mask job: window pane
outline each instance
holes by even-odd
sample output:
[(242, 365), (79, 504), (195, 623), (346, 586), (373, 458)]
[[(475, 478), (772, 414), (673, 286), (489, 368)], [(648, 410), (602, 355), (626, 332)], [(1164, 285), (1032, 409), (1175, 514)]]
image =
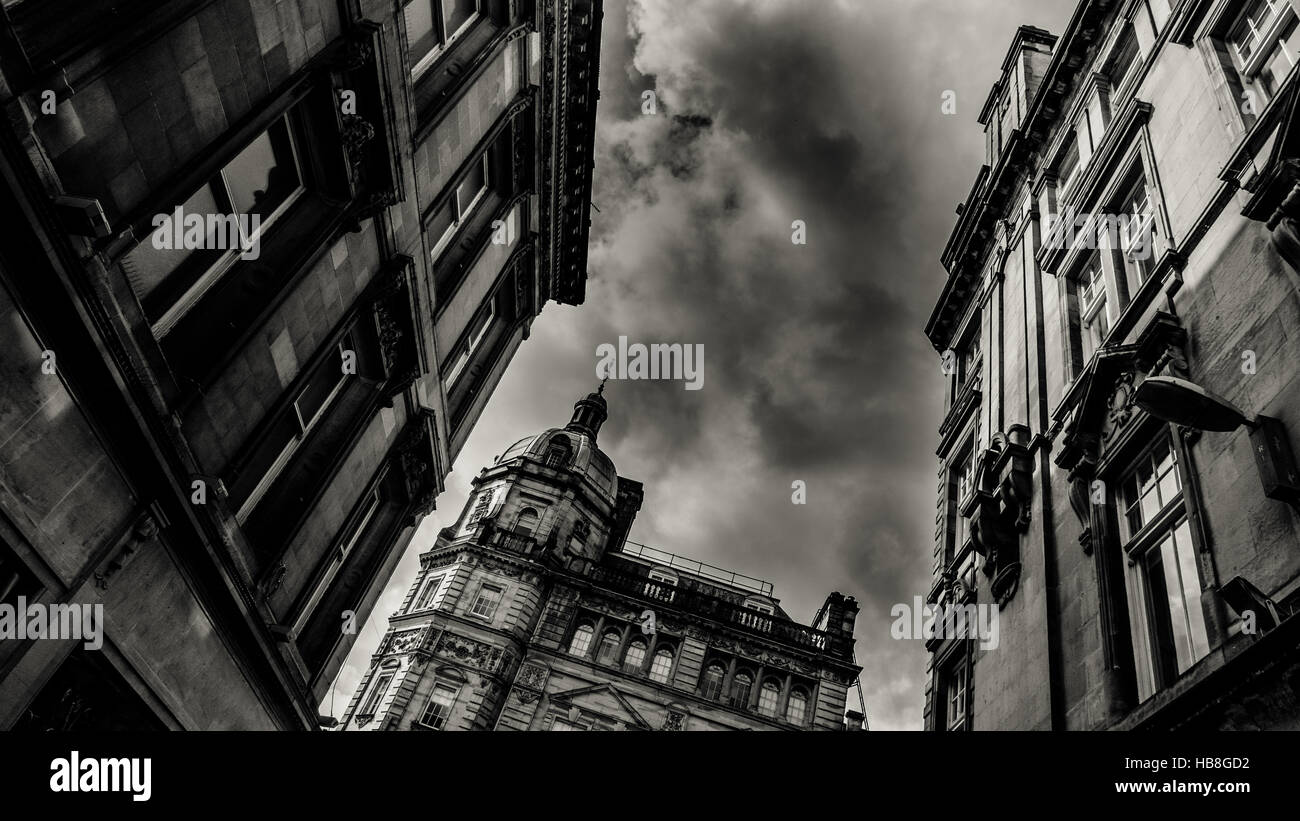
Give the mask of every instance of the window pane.
[(594, 633), (594, 629), (589, 625), (581, 625), (575, 632), (570, 642), (568, 653), (575, 656), (584, 656), (589, 650)]
[(792, 691), (787, 702), (786, 715), (786, 720), (791, 723), (798, 724), (803, 723), (806, 713), (807, 699), (800, 691)]
[(225, 167), (223, 172), (236, 212), (243, 214), (257, 214), (263, 222), (298, 188), (300, 181), (295, 163), (287, 126), (284, 120), (280, 120), (256, 139)]
[(758, 712), (764, 716), (775, 717), (779, 698), (779, 689), (774, 683), (766, 682), (761, 686), (758, 704)]
[(429, 238), (433, 240), (432, 255), (435, 262), (448, 245), (456, 227), (453, 211), (454, 203), (449, 199), (444, 205), (434, 213), (429, 223), (428, 234)]
[(704, 698), (709, 699), (717, 699), (720, 695), (724, 677), (724, 672), (722, 667), (717, 665), (710, 665), (706, 670), (702, 680), (701, 692)]
[(457, 189), (457, 195), (460, 217), (462, 221), (468, 213), (478, 196), (486, 187), (486, 170), (485, 161), (475, 163)]
[(646, 652), (646, 648), (643, 642), (636, 641), (630, 645), (625, 655), (624, 662), (624, 668), (629, 671), (634, 672), (639, 671), (642, 667), (644, 663)]
[(477, 0), (441, 0), (446, 28), (447, 36), (451, 37), (467, 22), (472, 18), (476, 10)]
[(215, 220), (208, 223), (206, 219), (208, 215), (225, 213), (217, 204), (211, 185), (204, 185), (181, 205), (183, 215), (194, 214), (205, 217), (205, 245), (206, 251), (181, 248), (155, 248), (154, 239), (156, 233), (170, 233), (170, 239), (159, 236), (159, 244), (175, 244), (175, 229), (171, 223), (175, 213), (169, 214), (169, 221), (159, 228), (151, 230), (141, 243), (124, 257), (124, 268), (129, 280), (139, 296), (144, 297), (154, 292), (157, 286), (189, 259), (201, 255), (211, 256), (214, 262), (221, 253), (211, 254), (220, 244), (216, 235), (217, 224)]
[(662, 683), (667, 683), (672, 666), (673, 658), (672, 653), (666, 650), (661, 650), (656, 652), (649, 675), (652, 680)]
[[(1178, 588), (1180, 595), (1180, 610), (1186, 616), (1185, 629), (1181, 631), (1186, 645), (1176, 645), (1179, 672), (1181, 673), (1209, 652), (1208, 636), (1200, 603), (1200, 579), (1188, 521), (1184, 520), (1178, 526), (1167, 544), (1172, 544), (1172, 553), (1165, 556), (1166, 582), (1171, 591), (1171, 616), (1175, 614), (1172, 606), (1173, 590)], [(1176, 588), (1168, 581), (1173, 576), (1170, 567), (1176, 567), (1180, 587)], [(1176, 637), (1180, 632), (1176, 626), (1174, 630)]]
[(417, 61), (438, 46), (437, 34), (434, 26), (432, 0), (415, 0), (405, 6), (404, 13), (411, 61)]
[(620, 637), (619, 633), (612, 631), (608, 631), (602, 637), (600, 645), (598, 649), (597, 663), (613, 663), (617, 656), (620, 642)]

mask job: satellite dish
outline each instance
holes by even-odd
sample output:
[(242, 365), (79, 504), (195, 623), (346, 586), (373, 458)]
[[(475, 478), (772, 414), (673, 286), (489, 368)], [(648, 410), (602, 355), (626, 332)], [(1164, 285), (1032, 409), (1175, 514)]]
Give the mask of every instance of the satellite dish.
[(1138, 386), (1134, 399), (1137, 405), (1152, 416), (1172, 423), (1201, 430), (1223, 432), (1232, 431), (1242, 425), (1253, 426), (1251, 420), (1238, 408), (1226, 400), (1211, 393), (1195, 383), (1170, 376), (1154, 376), (1146, 379)]

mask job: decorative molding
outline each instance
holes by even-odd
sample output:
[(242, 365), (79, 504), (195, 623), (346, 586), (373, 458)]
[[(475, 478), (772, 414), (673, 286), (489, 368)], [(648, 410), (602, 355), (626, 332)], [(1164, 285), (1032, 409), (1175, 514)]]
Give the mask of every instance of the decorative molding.
[(1031, 437), (1029, 427), (1022, 425), (1012, 425), (1007, 432), (994, 434), (990, 447), (982, 454), (976, 490), (970, 503), (970, 530), (975, 549), (985, 559), (981, 570), (991, 578), (991, 591), (1001, 607), (1005, 607), (1017, 590), (1021, 568), (1020, 557), (1020, 536), (1028, 531), (1031, 513), (1033, 464), (1032, 453), (1029, 447)]

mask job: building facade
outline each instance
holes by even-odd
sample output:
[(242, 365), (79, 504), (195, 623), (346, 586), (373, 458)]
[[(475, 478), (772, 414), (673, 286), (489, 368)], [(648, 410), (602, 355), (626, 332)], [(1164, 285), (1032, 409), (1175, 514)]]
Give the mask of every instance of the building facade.
[(601, 18), (600, 0), (178, 0), (161, 3), (5, 0), (0, 43), (2, 204), (9, 227), (0, 256), (0, 395), (0, 594), (5, 605), (103, 605), (103, 649), (71, 639), (0, 642), (0, 728), (314, 729), (319, 703), (509, 361), (545, 302), (583, 302)]
[(861, 668), (854, 663), (852, 633), (858, 607), (852, 598), (833, 593), (810, 627), (792, 621), (781, 608), (770, 584), (626, 541), (643, 496), (641, 484), (620, 476), (595, 441), (608, 407), (598, 392), (577, 402), (571, 423), (516, 442), (478, 475), (459, 519), (420, 558), (420, 570), (380, 644), (342, 720), (346, 730), (573, 730), (842, 729), (862, 723), (860, 711), (846, 719), (846, 697)]
[(1300, 602), (1300, 486), (1292, 451), (1300, 431), (1300, 251), (1296, 181), (1300, 155), (1296, 62), (1300, 62), (1300, 3), (1284, 0), (1083, 0), (1060, 38), (1027, 26), (1017, 32), (979, 117), (987, 138), (987, 155), (943, 253), (947, 279), (925, 332), (945, 363), (947, 413), (940, 429), (938, 490), (931, 602), (998, 607), (1000, 640), (995, 648), (953, 635), (930, 641), (925, 729), (1300, 728), (1300, 620), (1292, 615)]

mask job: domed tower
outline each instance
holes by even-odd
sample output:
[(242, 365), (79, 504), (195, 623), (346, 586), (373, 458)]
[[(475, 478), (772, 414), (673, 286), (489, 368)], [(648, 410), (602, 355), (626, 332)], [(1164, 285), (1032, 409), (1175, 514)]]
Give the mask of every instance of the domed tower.
[(374, 658), (372, 668), (350, 705), (346, 729), (488, 729), (493, 726), (503, 695), (537, 625), (553, 573), (587, 575), (605, 554), (622, 546), (643, 497), (641, 484), (618, 477), (612, 460), (596, 445), (599, 432), (609, 413), (602, 387), (576, 402), (570, 423), (519, 439), (473, 480), (473, 489), (455, 524), (440, 531), (432, 548), (420, 556), (421, 568)]

